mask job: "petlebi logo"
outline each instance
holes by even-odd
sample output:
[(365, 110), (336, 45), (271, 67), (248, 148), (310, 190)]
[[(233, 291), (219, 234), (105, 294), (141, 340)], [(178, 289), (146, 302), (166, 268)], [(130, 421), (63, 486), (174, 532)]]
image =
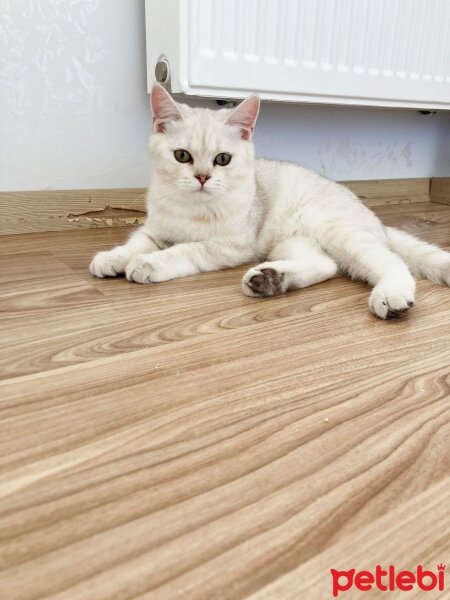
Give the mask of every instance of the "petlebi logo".
[(344, 599), (346, 592), (352, 589), (357, 589), (361, 591), (370, 591), (374, 589), (387, 592), (419, 590), (426, 592), (434, 590), (445, 591), (445, 573), (446, 565), (442, 564), (438, 564), (435, 570), (426, 570), (422, 565), (418, 565), (414, 571), (405, 570), (397, 571), (395, 566), (391, 565), (385, 568), (378, 564), (373, 571), (366, 570), (356, 571), (356, 569), (340, 570), (331, 569), (332, 585), (332, 591), (333, 597), (342, 596)]

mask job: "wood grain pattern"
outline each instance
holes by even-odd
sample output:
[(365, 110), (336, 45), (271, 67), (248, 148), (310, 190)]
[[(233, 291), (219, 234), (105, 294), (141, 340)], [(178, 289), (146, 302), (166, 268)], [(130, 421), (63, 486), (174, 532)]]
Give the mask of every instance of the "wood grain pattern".
[[(425, 281), (418, 282), (418, 304), (407, 318), (393, 322), (379, 322), (367, 312), (367, 286), (340, 278), (280, 297), (255, 301), (240, 294), (239, 281), (245, 267), (144, 287), (122, 280), (94, 280), (86, 270), (92, 252), (124, 239), (126, 229), (109, 229), (7, 236), (1, 239), (0, 456), (0, 597), (10, 600), (253, 599), (291, 599), (325, 600), (332, 597), (329, 568), (373, 568), (377, 563), (397, 565), (398, 569), (447, 562), (450, 548), (450, 412), (448, 406), (450, 382), (450, 291)], [(376, 208), (383, 219), (450, 248), (450, 206), (428, 203)]]
[[(0, 235), (35, 232), (60, 231), (136, 225), (145, 221), (145, 207), (146, 188), (135, 189), (106, 189), (14, 192), (0, 192), (0, 212), (2, 216), (0, 223)], [(401, 179), (342, 182), (353, 191), (369, 206), (393, 204), (406, 204), (429, 201), (430, 178), (417, 178), (415, 179)]]

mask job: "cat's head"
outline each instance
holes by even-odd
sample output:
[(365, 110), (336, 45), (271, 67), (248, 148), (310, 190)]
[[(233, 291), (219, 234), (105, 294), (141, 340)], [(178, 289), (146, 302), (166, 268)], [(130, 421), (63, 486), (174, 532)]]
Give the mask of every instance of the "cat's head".
[(245, 181), (254, 176), (254, 154), (252, 135), (259, 110), (259, 99), (251, 95), (234, 109), (211, 110), (204, 108), (192, 108), (184, 104), (176, 103), (162, 86), (154, 85), (151, 95), (151, 105), (153, 120), (153, 133), (150, 139), (150, 149), (153, 167), (159, 183), (163, 185), (168, 194), (188, 196), (194, 199), (202, 199), (207, 201), (209, 197), (218, 196), (239, 190)]

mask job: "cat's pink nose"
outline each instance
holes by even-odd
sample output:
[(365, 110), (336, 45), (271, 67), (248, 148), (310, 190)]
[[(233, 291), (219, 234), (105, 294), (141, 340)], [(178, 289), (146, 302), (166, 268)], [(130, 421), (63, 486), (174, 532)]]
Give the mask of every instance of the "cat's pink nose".
[(198, 174), (194, 176), (198, 179), (202, 186), (203, 186), (208, 179), (210, 179), (210, 175)]

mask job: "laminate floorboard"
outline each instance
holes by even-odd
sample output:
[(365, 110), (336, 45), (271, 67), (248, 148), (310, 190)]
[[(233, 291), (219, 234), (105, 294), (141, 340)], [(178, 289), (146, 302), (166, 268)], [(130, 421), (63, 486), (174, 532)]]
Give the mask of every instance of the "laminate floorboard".
[[(325, 600), (332, 597), (330, 569), (374, 569), (376, 564), (395, 565), (397, 570), (448, 563), (450, 548), (450, 289), (419, 280), (416, 305), (404, 319), (382, 323), (367, 312), (368, 286), (341, 277), (280, 297), (257, 300), (242, 296), (239, 283), (246, 266), (150, 286), (133, 285), (124, 279), (96, 280), (86, 270), (92, 253), (120, 242), (130, 233), (124, 228), (1, 236), (0, 279), (0, 597), (10, 600), (277, 599)], [(450, 206), (429, 203), (376, 207), (385, 223), (399, 226), (450, 249)], [(369, 595), (352, 589), (341, 598), (387, 597), (375, 589)], [(426, 598), (443, 598), (442, 593), (428, 592)], [(423, 597), (415, 590), (408, 597)], [(403, 591), (388, 596), (402, 598)]]

